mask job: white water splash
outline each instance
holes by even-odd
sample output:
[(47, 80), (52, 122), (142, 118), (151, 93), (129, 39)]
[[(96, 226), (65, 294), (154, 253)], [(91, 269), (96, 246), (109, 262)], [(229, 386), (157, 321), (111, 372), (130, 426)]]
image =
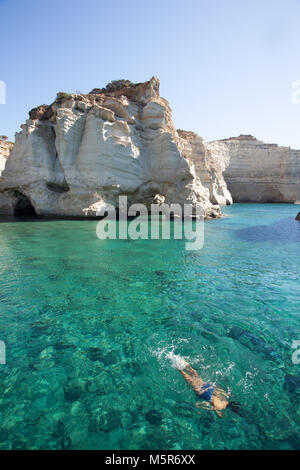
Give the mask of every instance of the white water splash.
[(177, 355), (172, 351), (168, 353), (167, 352), (166, 356), (171, 362), (171, 366), (179, 370), (184, 370), (188, 365), (188, 364), (185, 359), (182, 356), (178, 355)]
[[(181, 370), (185, 369), (188, 365), (189, 358), (184, 358), (184, 357), (174, 353), (175, 347), (175, 346), (172, 342), (172, 345), (168, 345), (157, 349), (155, 350), (151, 350), (151, 354), (156, 357), (160, 362), (165, 360), (170, 361), (172, 367)], [(177, 343), (185, 342), (189, 341), (183, 338), (177, 341)]]

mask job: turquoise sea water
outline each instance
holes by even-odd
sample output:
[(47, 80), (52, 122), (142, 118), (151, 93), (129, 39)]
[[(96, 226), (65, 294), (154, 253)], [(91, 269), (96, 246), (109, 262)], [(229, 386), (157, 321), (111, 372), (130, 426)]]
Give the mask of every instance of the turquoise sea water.
[[(7, 364), (0, 366), (0, 449), (295, 449), (300, 448), (299, 430), (300, 426), (300, 366), (292, 363), (292, 342), (300, 339), (299, 298), (300, 240), (300, 223), (294, 220), (297, 210), (295, 205), (238, 204), (224, 209), (227, 218), (205, 222), (205, 247), (199, 251), (185, 251), (185, 241), (173, 240), (100, 241), (95, 235), (97, 221), (1, 221), (0, 226), (0, 339), (6, 343)], [(170, 361), (170, 353), (182, 356), (194, 366), (205, 380), (214, 381), (232, 393), (232, 398), (242, 405), (239, 415), (227, 408), (222, 419), (209, 411), (198, 411), (194, 405), (197, 398)]]

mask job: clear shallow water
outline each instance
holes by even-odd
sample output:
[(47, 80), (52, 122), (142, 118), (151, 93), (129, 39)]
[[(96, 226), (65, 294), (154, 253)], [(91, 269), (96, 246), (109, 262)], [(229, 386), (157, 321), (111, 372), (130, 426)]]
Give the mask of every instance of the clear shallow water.
[[(259, 205), (237, 204), (224, 210), (230, 217), (205, 223), (205, 246), (200, 252), (185, 251), (184, 241), (99, 241), (95, 235), (96, 221), (34, 221), (0, 223), (0, 339), (6, 342), (8, 364), (0, 366), (0, 449), (291, 449), (300, 448), (299, 430), (300, 426), (299, 387), (287, 374), (300, 376), (300, 366), (292, 363), (291, 341), (300, 339), (299, 303), (300, 223), (294, 220), (298, 205)], [(197, 400), (169, 359), (169, 353), (178, 354), (190, 362), (204, 378), (232, 391), (232, 397), (243, 405), (239, 415), (227, 409), (222, 420), (209, 410), (198, 413), (194, 405)]]

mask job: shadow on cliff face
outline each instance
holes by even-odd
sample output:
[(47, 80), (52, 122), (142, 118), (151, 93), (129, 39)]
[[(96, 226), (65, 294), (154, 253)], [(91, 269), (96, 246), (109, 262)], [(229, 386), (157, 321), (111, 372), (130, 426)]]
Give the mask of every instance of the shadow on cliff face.
[(35, 210), (29, 198), (23, 194), (19, 192), (17, 192), (16, 197), (16, 201), (14, 209), (14, 216), (16, 217), (29, 218), (33, 218), (37, 217), (36, 211)]
[(261, 198), (261, 202), (268, 203), (281, 202), (285, 202), (285, 198), (281, 192), (275, 188), (273, 187), (269, 187), (262, 193)]
[(275, 223), (270, 225), (259, 225), (245, 228), (241, 229), (235, 231), (235, 235), (240, 239), (244, 241), (255, 242), (266, 242), (271, 241), (275, 243), (285, 244), (290, 243), (300, 242), (300, 222), (292, 218), (286, 218), (282, 219)]

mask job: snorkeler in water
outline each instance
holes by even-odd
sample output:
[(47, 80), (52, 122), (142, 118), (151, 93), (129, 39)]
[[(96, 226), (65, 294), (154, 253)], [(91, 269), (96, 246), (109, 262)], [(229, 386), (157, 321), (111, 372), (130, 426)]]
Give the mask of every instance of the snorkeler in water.
[(183, 370), (178, 369), (188, 383), (194, 390), (197, 396), (203, 400), (203, 401), (196, 403), (196, 407), (200, 407), (204, 409), (215, 411), (218, 416), (222, 418), (222, 412), (229, 406), (234, 412), (238, 413), (239, 409), (239, 403), (229, 401), (229, 395), (223, 389), (219, 388), (214, 385), (210, 383), (205, 383), (194, 369), (187, 362)]

